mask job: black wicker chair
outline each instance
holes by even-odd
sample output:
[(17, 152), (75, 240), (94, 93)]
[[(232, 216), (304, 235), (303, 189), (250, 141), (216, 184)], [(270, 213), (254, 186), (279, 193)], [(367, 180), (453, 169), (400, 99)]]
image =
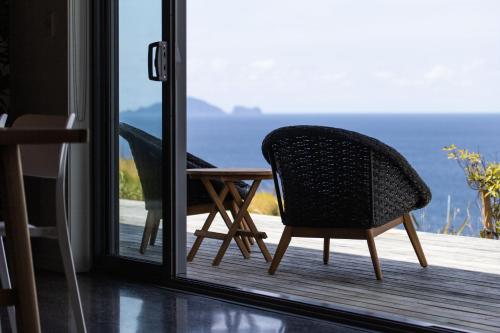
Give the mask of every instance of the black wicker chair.
[(269, 270), (269, 274), (274, 274), (289, 244), (292, 237), (301, 237), (324, 238), (324, 263), (328, 264), (329, 254), (330, 238), (353, 239), (363, 239), (367, 240), (377, 280), (383, 279), (374, 241), (376, 236), (402, 223), (405, 228), (422, 267), (426, 267), (427, 263), (413, 224), (411, 211), (426, 206), (431, 199), (431, 191), (402, 155), (392, 148), (377, 140), (358, 133), (336, 128), (313, 126), (293, 126), (277, 129), (267, 135), (263, 142), (262, 149), (263, 155), (272, 168), (281, 217), (285, 228)]
[[(162, 140), (155, 137), (139, 129), (125, 123), (119, 123), (120, 134), (129, 144), (133, 158), (137, 168), (143, 193), (145, 203), (145, 207), (148, 212), (147, 216), (140, 249), (140, 253), (145, 253), (148, 244), (154, 245), (162, 216), (162, 195), (161, 191), (162, 177)], [(200, 214), (209, 212), (212, 207), (212, 201), (201, 181), (187, 178), (187, 214), (190, 215)], [(191, 154), (187, 153), (187, 168), (215, 168), (215, 166)], [(242, 197), (245, 197), (249, 189), (248, 183), (240, 182), (236, 185)], [(218, 192), (222, 190), (223, 186), (223, 182), (214, 182), (214, 187)], [(230, 209), (232, 203), (228, 201), (224, 205)]]

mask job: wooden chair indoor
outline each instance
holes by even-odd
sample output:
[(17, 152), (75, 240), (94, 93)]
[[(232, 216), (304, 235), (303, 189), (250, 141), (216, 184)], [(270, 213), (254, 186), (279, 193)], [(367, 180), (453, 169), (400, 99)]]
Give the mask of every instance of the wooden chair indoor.
[[(30, 177), (54, 180), (56, 197), (54, 210), (55, 226), (40, 227), (29, 224), (30, 237), (38, 237), (58, 240), (59, 246), (70, 297), (71, 307), (76, 325), (77, 332), (82, 333), (86, 332), (86, 328), (75, 269), (69, 235), (66, 207), (66, 172), (68, 144), (64, 143), (53, 145), (24, 145), (20, 147), (23, 172), (23, 177)], [(43, 115), (25, 115), (17, 118), (12, 126), (13, 129), (72, 129), (76, 115), (72, 114), (68, 117)], [(8, 266), (4, 248), (3, 239), (5, 235), (5, 224), (0, 221), (0, 275), (3, 288), (11, 288), (11, 284)], [(8, 310), (10, 323), (14, 332), (16, 331), (15, 308), (10, 306)]]

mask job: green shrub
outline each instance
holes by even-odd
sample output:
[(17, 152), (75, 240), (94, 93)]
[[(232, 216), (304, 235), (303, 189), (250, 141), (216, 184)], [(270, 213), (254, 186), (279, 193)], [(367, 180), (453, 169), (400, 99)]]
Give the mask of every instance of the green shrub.
[(133, 160), (123, 159), (119, 159), (119, 199), (139, 200), (143, 201), (143, 194), (137, 170), (135, 164)]
[(278, 204), (276, 196), (272, 193), (266, 192), (260, 192), (255, 195), (249, 207), (249, 212), (258, 214), (278, 216), (279, 212)]
[(483, 229), (481, 232), (481, 237), (493, 238), (494, 237), (498, 239), (500, 234), (500, 163), (487, 161), (481, 154), (465, 149), (461, 149), (453, 144), (442, 149), (448, 153), (448, 158), (457, 161), (459, 165), (463, 170), (465, 174), (467, 183), (470, 188), (477, 191), (482, 203), (482, 219)]

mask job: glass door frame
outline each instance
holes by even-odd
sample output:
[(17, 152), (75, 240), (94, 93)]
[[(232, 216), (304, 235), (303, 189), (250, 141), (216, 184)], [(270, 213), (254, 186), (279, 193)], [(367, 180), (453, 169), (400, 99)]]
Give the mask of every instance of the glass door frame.
[[(163, 263), (155, 263), (119, 256), (118, 203), (118, 134), (119, 116), (118, 107), (119, 89), (118, 64), (119, 0), (104, 1), (92, 0), (93, 24), (93, 108), (99, 112), (94, 112), (92, 119), (92, 147), (93, 165), (92, 176), (93, 182), (92, 197), (94, 225), (94, 267), (98, 270), (112, 272), (129, 277), (157, 283), (170, 280), (175, 273), (184, 269), (185, 262), (175, 260), (177, 251), (186, 247), (178, 223), (165, 223), (162, 229), (163, 245)], [(185, 40), (185, 29), (176, 28), (176, 19), (186, 6), (175, 0), (157, 0), (162, 2), (162, 40), (168, 41), (168, 81), (156, 83), (162, 85), (162, 105), (163, 169), (168, 171), (163, 176), (163, 221), (178, 221), (181, 225), (185, 223), (185, 200), (177, 199), (185, 196), (185, 166), (179, 164), (183, 159), (177, 157), (186, 155), (185, 148), (185, 98), (176, 98), (185, 95), (185, 56), (185, 44), (179, 41)], [(181, 237), (172, 237), (177, 233)], [(146, 63), (143, 71), (147, 72)], [(143, 52), (147, 52), (146, 44)]]
[(341, 308), (328, 308), (318, 305), (312, 305), (275, 295), (199, 281), (178, 276), (186, 270), (185, 250), (186, 242), (186, 177), (185, 172), (186, 136), (186, 0), (162, 0), (162, 30), (163, 40), (168, 42), (169, 81), (162, 86), (163, 104), (163, 164), (169, 172), (163, 175), (163, 220), (176, 222), (163, 224), (163, 263), (159, 264), (118, 256), (116, 223), (117, 219), (117, 178), (118, 97), (118, 37), (118, 0), (103, 1), (92, 0), (93, 90), (92, 102), (94, 111), (91, 124), (93, 166), (92, 215), (94, 219), (94, 271), (110, 274), (140, 282), (152, 283), (168, 288), (210, 296), (247, 305), (328, 320), (361, 327), (389, 332), (452, 332), (445, 329), (412, 321), (402, 322), (390, 316), (380, 317), (364, 309), (355, 312)]

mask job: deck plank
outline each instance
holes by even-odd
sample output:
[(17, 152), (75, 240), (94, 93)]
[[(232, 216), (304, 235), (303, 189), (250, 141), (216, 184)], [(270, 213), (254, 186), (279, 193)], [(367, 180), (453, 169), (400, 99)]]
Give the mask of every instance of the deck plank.
[[(464, 330), (484, 332), (499, 332), (500, 317), (496, 315), (500, 312), (500, 242), (476, 238), (424, 233), (418, 233), (430, 266), (426, 269), (421, 268), (405, 232), (401, 230), (392, 230), (376, 238), (376, 242), (384, 275), (383, 282), (375, 279), (366, 242), (349, 240), (331, 240), (331, 262), (327, 266), (322, 263), (322, 239), (293, 239), (275, 276), (267, 274), (268, 265), (255, 245), (250, 259), (244, 259), (236, 246), (232, 243), (219, 267), (212, 267), (211, 263), (220, 245), (220, 240), (205, 239), (194, 261), (188, 264), (187, 277), (209, 282), (217, 282), (225, 285), (274, 293), (302, 301), (334, 307), (341, 307), (355, 311), (361, 309), (384, 316), (398, 316), (405, 320), (411, 319)], [(161, 262), (161, 240), (154, 246), (148, 248), (145, 255), (141, 255), (138, 251), (146, 214), (140, 202), (121, 201), (120, 234), (120, 253), (125, 256)], [(267, 233), (270, 252), (274, 252), (283, 228), (278, 218), (255, 215), (254, 219), (259, 230)], [(187, 217), (187, 241), (188, 251), (194, 239), (193, 232), (203, 224), (206, 214)], [(223, 232), (227, 230), (221, 219), (215, 219), (212, 231)]]

